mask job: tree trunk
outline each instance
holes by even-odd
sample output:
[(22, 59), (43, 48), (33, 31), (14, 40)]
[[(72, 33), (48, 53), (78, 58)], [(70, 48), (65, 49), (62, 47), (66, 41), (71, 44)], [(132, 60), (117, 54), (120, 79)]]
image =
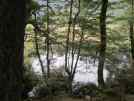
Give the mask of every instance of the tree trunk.
[(106, 47), (106, 40), (107, 36), (106, 29), (106, 15), (108, 3), (108, 0), (102, 0), (102, 6), (100, 16), (100, 32), (101, 36), (100, 51), (99, 61), (98, 68), (98, 82), (100, 87), (102, 87), (106, 84), (104, 84), (103, 72), (105, 59)]
[(65, 70), (69, 75), (70, 72), (68, 68), (69, 67), (68, 64), (68, 60), (69, 62), (68, 57), (69, 49), (70, 35), (71, 29), (72, 21), (73, 7), (73, 2), (75, 1), (71, 0), (70, 3), (70, 11), (68, 25), (68, 29), (66, 37), (66, 41), (65, 54)]
[(133, 23), (130, 22), (130, 37), (131, 49), (131, 65), (133, 68), (134, 64), (134, 34)]
[(131, 19), (129, 23), (130, 23), (130, 36), (131, 50), (131, 65), (133, 69), (134, 63), (134, 27), (133, 29), (134, 26), (132, 18), (133, 18), (133, 5), (134, 1), (132, 0), (131, 1)]
[(49, 29), (49, 8), (48, 10), (49, 6), (49, 0), (47, 0), (47, 25), (46, 23), (47, 27), (46, 25), (47, 31), (46, 44), (47, 56), (46, 55), (47, 67), (47, 78), (51, 77), (50, 76), (50, 51), (49, 53), (50, 49), (50, 42), (49, 38), (50, 40), (49, 36), (49, 32), (50, 34)]
[(24, 38), (26, 14), (24, 13), (26, 12), (25, 5), (25, 1), (23, 0), (0, 0), (0, 40), (0, 100), (3, 101), (21, 101), (21, 96), (23, 85), (22, 86), (23, 82), (23, 58), (24, 42)]
[(42, 73), (44, 80), (46, 78), (45, 73), (46, 75), (44, 68), (43, 62), (41, 58), (41, 56), (39, 50), (38, 40), (37, 35), (38, 32), (37, 32), (35, 28), (35, 43), (36, 53), (41, 67)]

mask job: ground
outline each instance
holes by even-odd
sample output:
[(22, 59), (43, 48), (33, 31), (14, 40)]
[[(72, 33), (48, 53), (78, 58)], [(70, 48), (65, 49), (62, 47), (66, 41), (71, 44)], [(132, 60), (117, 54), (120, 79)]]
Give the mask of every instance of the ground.
[[(49, 97), (49, 98), (33, 98), (31, 101), (86, 101), (83, 99), (82, 98), (71, 98), (71, 97)], [(30, 100), (29, 100), (30, 101)]]
[[(62, 96), (58, 96), (56, 97), (52, 97), (38, 98), (32, 98), (29, 100), (26, 101), (120, 101), (120, 98), (117, 99), (116, 97), (110, 97), (104, 100), (103, 100), (96, 98), (92, 99), (94, 100), (90, 100), (86, 98), (78, 98), (68, 97)], [(134, 101), (134, 95), (126, 95), (126, 100), (124, 101)]]

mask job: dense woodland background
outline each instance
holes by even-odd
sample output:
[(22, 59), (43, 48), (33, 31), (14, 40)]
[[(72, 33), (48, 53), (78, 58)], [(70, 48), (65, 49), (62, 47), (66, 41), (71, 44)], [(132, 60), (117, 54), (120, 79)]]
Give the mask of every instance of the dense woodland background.
[[(3, 101), (133, 101), (134, 99), (134, 19), (134, 0), (1, 0), (0, 3), (0, 100)], [(81, 72), (83, 73), (84, 77), (81, 77)], [(87, 77), (91, 75), (93, 77)]]

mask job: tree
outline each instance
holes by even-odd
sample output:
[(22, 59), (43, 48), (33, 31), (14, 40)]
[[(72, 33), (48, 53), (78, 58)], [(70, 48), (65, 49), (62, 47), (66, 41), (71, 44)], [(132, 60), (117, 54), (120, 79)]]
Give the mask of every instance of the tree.
[(69, 46), (70, 37), (69, 39), (70, 36), (71, 28), (72, 23), (72, 19), (73, 7), (73, 0), (71, 0), (70, 7), (70, 11), (68, 25), (68, 29), (66, 37), (68, 38), (66, 38), (66, 42), (65, 55), (65, 70), (68, 71), (67, 69), (68, 67), (67, 63), (68, 65), (68, 58)]
[[(69, 89), (69, 93), (72, 93), (72, 86), (73, 80), (75, 76), (78, 62), (79, 60), (81, 49), (82, 42), (83, 40), (83, 31), (81, 28), (80, 29), (82, 30), (80, 33), (80, 30), (77, 30), (78, 32), (76, 32), (76, 24), (77, 25), (79, 25), (79, 28), (80, 26), (80, 20), (79, 16), (80, 17), (81, 0), (77, 0), (77, 2), (76, 2), (73, 0), (71, 0), (70, 5), (69, 19), (68, 23), (68, 27), (66, 39), (65, 55), (65, 70), (68, 76), (68, 83)], [(75, 14), (73, 14), (74, 12), (73, 8), (74, 4), (75, 3), (76, 3), (75, 8), (78, 10), (75, 13)], [(76, 34), (80, 35), (79, 36), (79, 38), (77, 38), (76, 37)], [(78, 44), (74, 43), (76, 42), (76, 39), (78, 40)], [(76, 61), (75, 58), (75, 54), (76, 56)], [(68, 60), (72, 59), (71, 60), (71, 61)], [(74, 15), (74, 17), (72, 16)]]
[(49, 79), (50, 73), (50, 58), (49, 60), (50, 56), (50, 51), (49, 53), (50, 49), (50, 45), (49, 34), (49, 0), (47, 0), (47, 15), (46, 28), (47, 31), (45, 32), (47, 32), (46, 43), (47, 57), (46, 55), (47, 65), (47, 76)]
[(21, 101), (21, 96), (23, 85), (23, 58), (24, 40), (25, 27), (26, 19), (26, 6), (25, 8), (26, 3), (25, 0), (1, 0), (0, 3), (0, 43), (0, 83), (0, 97), (1, 101)]
[(100, 50), (99, 62), (98, 67), (98, 82), (101, 88), (102, 87), (104, 86), (104, 84), (103, 72), (105, 59), (106, 49), (106, 40), (107, 36), (106, 29), (106, 17), (108, 2), (108, 0), (102, 0), (102, 6), (100, 16), (100, 32), (101, 36), (99, 37), (101, 37)]
[(133, 19), (133, 15), (134, 1), (132, 0), (131, 1), (131, 18), (129, 22), (130, 28), (130, 36), (131, 50), (131, 60), (132, 60), (131, 65), (133, 68), (134, 64), (134, 30), (133, 26), (134, 28)]

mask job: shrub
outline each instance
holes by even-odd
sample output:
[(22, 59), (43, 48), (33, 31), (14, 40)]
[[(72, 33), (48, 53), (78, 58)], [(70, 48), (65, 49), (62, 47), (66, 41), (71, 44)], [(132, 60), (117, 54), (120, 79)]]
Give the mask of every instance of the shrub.
[(25, 68), (24, 72), (23, 81), (23, 90), (22, 95), (23, 99), (24, 99), (28, 98), (28, 94), (33, 88), (34, 87), (36, 86), (39, 80), (37, 75), (32, 71), (30, 66), (26, 65), (28, 66), (25, 65), (24, 69)]
[(98, 89), (96, 85), (91, 83), (86, 83), (88, 84), (79, 84), (75, 85), (75, 88), (73, 90), (73, 95), (79, 97), (81, 97), (87, 95), (93, 96), (97, 95)]
[(64, 93), (65, 94), (68, 88), (67, 89), (68, 85), (67, 87), (67, 82), (66, 77), (60, 74), (56, 75), (52, 75), (54, 76), (50, 75), (53, 76), (46, 81), (47, 82), (43, 81), (43, 83), (39, 84), (36, 88), (35, 93), (34, 91), (35, 96), (46, 97), (44, 96), (55, 95), (59, 95)]

